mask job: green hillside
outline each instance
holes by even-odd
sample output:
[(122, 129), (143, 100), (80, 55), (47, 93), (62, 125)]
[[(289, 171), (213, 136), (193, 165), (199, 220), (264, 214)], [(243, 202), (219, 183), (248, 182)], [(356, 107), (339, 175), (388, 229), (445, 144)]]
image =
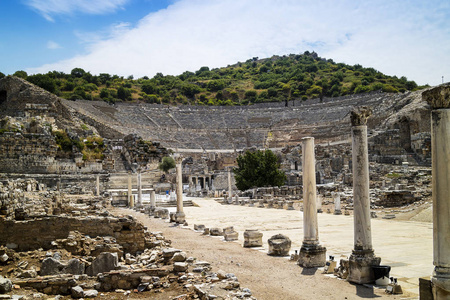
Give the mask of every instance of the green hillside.
[[(135, 80), (132, 75), (127, 78), (105, 73), (94, 75), (80, 68), (73, 69), (70, 74), (55, 71), (44, 74), (27, 75), (23, 70), (13, 73), (63, 98), (72, 99), (102, 100), (112, 103), (119, 101), (140, 101), (150, 103), (204, 105), (246, 105), (263, 102), (277, 102), (298, 99), (306, 100), (311, 98), (334, 97), (380, 90), (394, 93), (420, 89), (414, 81), (408, 81), (406, 77), (388, 76), (372, 68), (366, 68), (359, 65), (351, 65), (336, 63), (332, 60), (319, 57), (316, 53), (307, 51), (302, 54), (293, 54), (262, 59), (254, 58), (221, 68), (213, 69), (202, 67), (194, 72), (187, 71), (177, 76), (157, 74), (151, 79), (146, 76)], [(0, 78), (4, 75), (0, 72)]]

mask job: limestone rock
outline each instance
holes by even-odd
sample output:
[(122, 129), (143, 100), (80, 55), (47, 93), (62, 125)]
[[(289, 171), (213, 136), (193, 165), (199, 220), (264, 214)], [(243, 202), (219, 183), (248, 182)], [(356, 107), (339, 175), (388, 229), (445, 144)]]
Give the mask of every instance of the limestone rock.
[(86, 274), (90, 276), (94, 276), (100, 273), (107, 272), (108, 272), (115, 269), (118, 265), (118, 258), (117, 253), (102, 252), (99, 256), (98, 256), (86, 270)]
[(58, 260), (51, 257), (45, 258), (42, 262), (40, 273), (41, 276), (61, 274), (63, 269), (66, 268), (64, 264)]
[(183, 262), (175, 262), (173, 266), (174, 268), (174, 272), (185, 272), (188, 268), (188, 264)]
[(174, 254), (172, 259), (173, 259), (174, 262), (182, 262), (186, 261), (187, 256), (185, 252), (178, 252)]
[(82, 298), (83, 298), (84, 294), (83, 288), (80, 286), (74, 286), (76, 287), (72, 287), (71, 292), (72, 299), (73, 298), (77, 298), (75, 299)]
[(7, 279), (0, 275), (0, 294), (4, 294), (10, 292), (12, 289), (12, 284), (11, 280)]
[(98, 291), (94, 289), (89, 290), (85, 291), (84, 290), (83, 297), (86, 298), (94, 298), (98, 296)]
[(281, 234), (277, 234), (268, 239), (269, 248), (268, 255), (279, 256), (285, 256), (289, 255), (289, 253), (291, 246), (291, 240), (286, 236)]

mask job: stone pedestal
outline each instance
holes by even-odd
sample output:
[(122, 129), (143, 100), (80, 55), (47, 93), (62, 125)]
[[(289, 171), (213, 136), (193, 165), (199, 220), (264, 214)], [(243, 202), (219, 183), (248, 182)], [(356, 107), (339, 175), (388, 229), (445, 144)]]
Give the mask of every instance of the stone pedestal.
[(277, 234), (277, 235), (272, 236), (268, 241), (269, 246), (268, 255), (277, 256), (288, 256), (291, 246), (291, 241), (288, 237), (281, 234)]
[(130, 171), (128, 174), (128, 200), (129, 206), (130, 208), (134, 208), (134, 199), (132, 193), (132, 177)]
[(450, 84), (447, 83), (436, 87), (427, 91), (422, 94), (423, 100), (427, 101), (432, 108), (431, 117), (431, 123), (432, 127), (431, 134), (432, 168), (432, 187), (433, 209), (433, 263), (435, 267), (431, 280), (433, 297), (438, 300), (445, 299), (450, 299), (450, 195), (450, 158), (449, 154), (450, 148)]
[(234, 241), (238, 240), (238, 232), (234, 231), (234, 227), (233, 226), (229, 226), (231, 227), (224, 228), (223, 233), (225, 241)]
[(246, 229), (244, 233), (244, 243), (243, 247), (262, 247), (263, 243), (262, 242), (262, 238), (263, 234), (256, 229)]
[(368, 157), (367, 128), (366, 123), (371, 111), (367, 108), (361, 107), (353, 110), (351, 114), (352, 128), (352, 155), (353, 177), (354, 222), (354, 249), (349, 259), (349, 273), (347, 279), (348, 281), (362, 284), (375, 281), (371, 266), (380, 264), (381, 259), (375, 256), (372, 247), (370, 210), (369, 185), (369, 166)]
[(315, 164), (314, 145), (314, 137), (307, 137), (302, 139), (302, 146), (303, 186), (303, 224), (304, 240), (300, 252), (298, 262), (299, 265), (305, 268), (320, 267), (324, 266), (326, 261), (326, 248), (319, 244), (318, 233), (318, 222), (317, 213), (316, 190)]
[(183, 160), (181, 156), (177, 156), (176, 159), (176, 193), (177, 205), (177, 209), (174, 220), (177, 223), (184, 223), (185, 221), (185, 214), (183, 210), (183, 197), (182, 176), (182, 160)]

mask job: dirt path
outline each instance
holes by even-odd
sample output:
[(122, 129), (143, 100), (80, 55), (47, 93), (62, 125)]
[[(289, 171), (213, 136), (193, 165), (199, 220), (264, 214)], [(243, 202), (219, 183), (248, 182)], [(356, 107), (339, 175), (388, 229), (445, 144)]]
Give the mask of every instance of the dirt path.
[(321, 272), (308, 269), (303, 269), (293, 262), (283, 258), (269, 256), (264, 253), (252, 249), (244, 248), (239, 244), (232, 242), (224, 242), (220, 239), (202, 235), (192, 230), (175, 227), (172, 224), (159, 219), (155, 219), (129, 209), (114, 208), (110, 211), (115, 214), (133, 215), (151, 231), (162, 231), (167, 239), (172, 240), (172, 246), (186, 251), (188, 255), (211, 263), (215, 272), (221, 269), (226, 272), (235, 274), (243, 287), (249, 288), (257, 299), (267, 300), (278, 299), (303, 299), (307, 300), (314, 299), (356, 299), (367, 298), (390, 299), (407, 299), (407, 295), (386, 295), (382, 289), (374, 289), (359, 285), (354, 285), (342, 280), (325, 276)]

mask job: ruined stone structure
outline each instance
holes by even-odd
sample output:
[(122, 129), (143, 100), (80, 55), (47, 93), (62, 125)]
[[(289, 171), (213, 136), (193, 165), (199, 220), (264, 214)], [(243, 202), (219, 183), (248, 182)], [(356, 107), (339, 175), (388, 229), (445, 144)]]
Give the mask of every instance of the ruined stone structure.
[(434, 88), (424, 93), (423, 98), (432, 108), (431, 114), (432, 126), (432, 166), (433, 220), (433, 263), (435, 267), (432, 279), (432, 290), (434, 299), (438, 300), (450, 298), (450, 211), (449, 207), (450, 203), (449, 199), (450, 191), (450, 161), (448, 153), (450, 146), (450, 85), (446, 84)]

